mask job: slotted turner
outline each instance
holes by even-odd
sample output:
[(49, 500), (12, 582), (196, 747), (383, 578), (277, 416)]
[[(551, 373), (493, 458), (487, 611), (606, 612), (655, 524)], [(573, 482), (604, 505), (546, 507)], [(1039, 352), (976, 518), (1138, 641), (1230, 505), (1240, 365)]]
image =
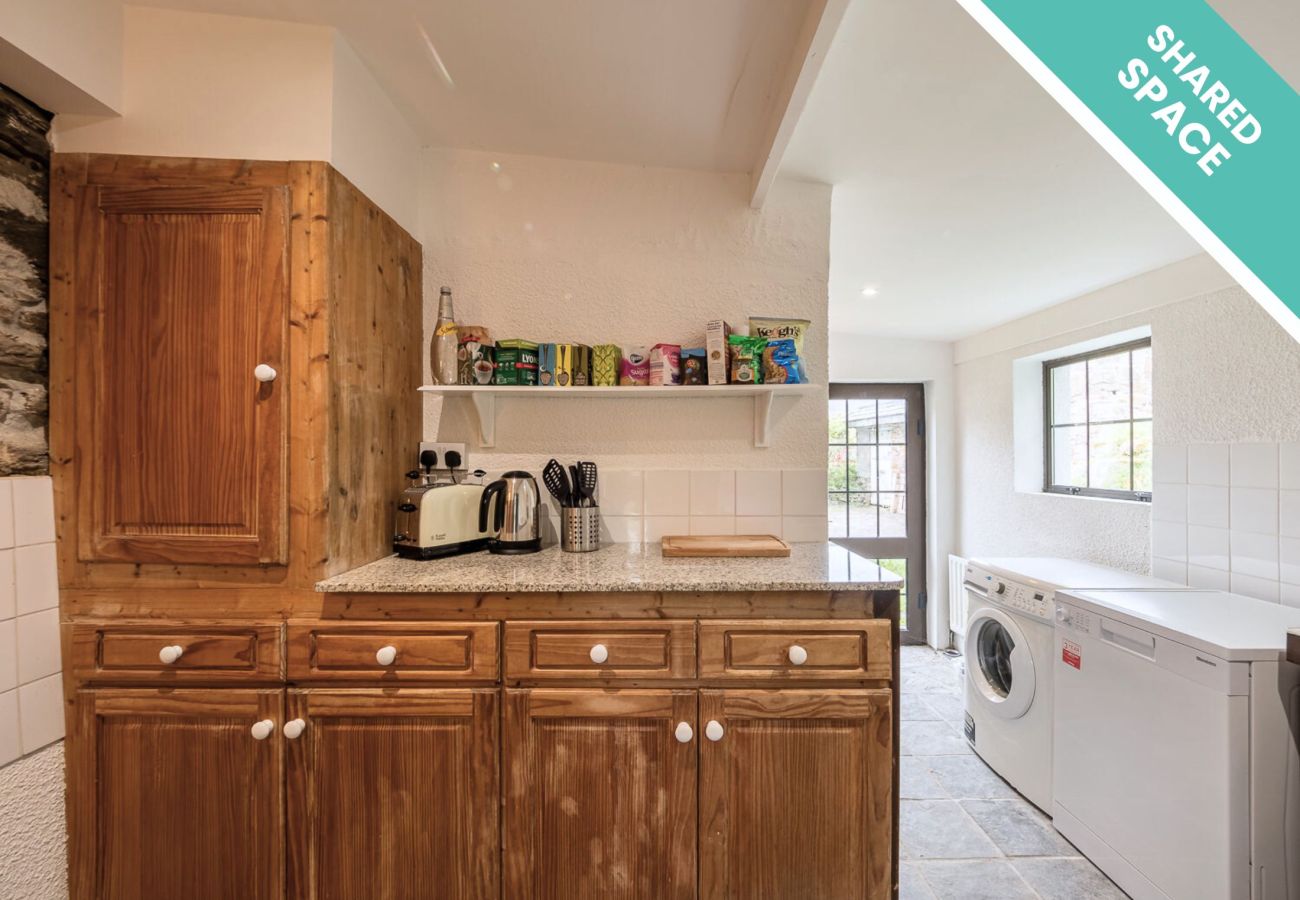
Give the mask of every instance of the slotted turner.
[(579, 494), (581, 498), (579, 504), (586, 507), (595, 506), (594, 497), (597, 485), (597, 467), (594, 462), (586, 461), (579, 461), (577, 465), (578, 475), (578, 483), (575, 488), (575, 492)]
[(572, 492), (568, 477), (564, 468), (556, 459), (552, 458), (545, 466), (543, 472), (543, 483), (563, 508), (571, 505)]

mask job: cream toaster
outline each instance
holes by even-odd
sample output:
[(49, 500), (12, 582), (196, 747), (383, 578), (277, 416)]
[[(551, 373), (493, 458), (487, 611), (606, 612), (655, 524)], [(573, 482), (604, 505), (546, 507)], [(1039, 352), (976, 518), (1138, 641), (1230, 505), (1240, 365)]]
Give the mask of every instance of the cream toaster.
[[(394, 551), (401, 557), (427, 560), (484, 549), (495, 535), (492, 526), (496, 519), (494, 507), (486, 518), (485, 528), (480, 529), (480, 509), (486, 486), (479, 484), (458, 484), (453, 480), (439, 481), (429, 461), (422, 453), (423, 474), (417, 472), (407, 473), (419, 482), (406, 488), (398, 499), (396, 524), (393, 542)], [(501, 503), (499, 495), (488, 498), (491, 504)]]

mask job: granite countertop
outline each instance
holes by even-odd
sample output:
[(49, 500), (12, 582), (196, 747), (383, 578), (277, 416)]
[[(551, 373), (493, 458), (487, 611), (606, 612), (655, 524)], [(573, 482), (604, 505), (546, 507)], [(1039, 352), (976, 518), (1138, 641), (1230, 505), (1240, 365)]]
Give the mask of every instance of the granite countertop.
[(902, 579), (868, 560), (831, 543), (795, 543), (789, 558), (663, 558), (659, 544), (610, 544), (590, 553), (566, 553), (554, 545), (534, 554), (505, 556), (482, 552), (427, 561), (388, 557), (317, 583), (318, 592), (376, 593), (461, 592), (596, 592), (900, 590)]

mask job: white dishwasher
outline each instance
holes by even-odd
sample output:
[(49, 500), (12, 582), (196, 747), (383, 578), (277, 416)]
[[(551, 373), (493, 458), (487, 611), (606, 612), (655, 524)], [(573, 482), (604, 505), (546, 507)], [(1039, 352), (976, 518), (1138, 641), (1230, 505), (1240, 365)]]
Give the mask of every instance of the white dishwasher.
[(1054, 691), (1054, 826), (1136, 900), (1300, 900), (1300, 667), (1284, 662), (1285, 630), (1300, 621), (1300, 610), (1220, 592), (1058, 592)]

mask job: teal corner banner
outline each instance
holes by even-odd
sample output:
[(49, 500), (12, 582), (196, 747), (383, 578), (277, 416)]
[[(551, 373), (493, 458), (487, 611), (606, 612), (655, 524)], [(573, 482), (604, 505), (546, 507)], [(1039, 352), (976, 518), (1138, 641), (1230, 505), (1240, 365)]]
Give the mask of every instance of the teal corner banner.
[[(1291, 314), (1288, 330), (1297, 335), (1295, 316), (1300, 316), (1300, 96), (1203, 0), (1093, 0), (1085, 4), (1023, 0), (982, 0), (982, 5), (1083, 103)], [(975, 0), (960, 1), (980, 21)], [(1280, 318), (1285, 315), (1273, 302), (1269, 312)], [(988, 21), (980, 22), (998, 38)]]

